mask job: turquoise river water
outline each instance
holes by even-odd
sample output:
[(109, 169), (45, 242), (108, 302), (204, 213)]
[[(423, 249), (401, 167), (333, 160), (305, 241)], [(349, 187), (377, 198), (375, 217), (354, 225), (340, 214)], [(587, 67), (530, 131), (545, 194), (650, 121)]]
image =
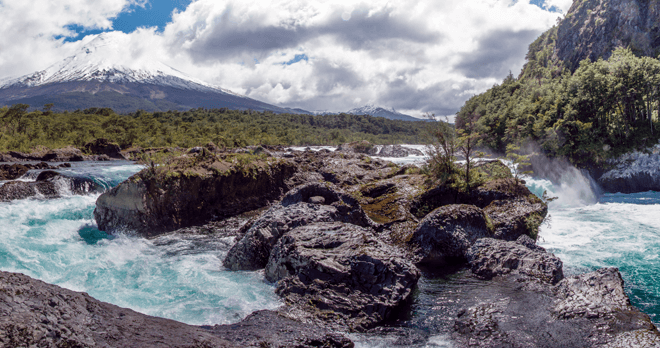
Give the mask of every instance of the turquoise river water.
[[(169, 318), (191, 324), (221, 324), (237, 322), (254, 310), (276, 308), (281, 304), (274, 292), (274, 285), (266, 282), (262, 272), (230, 272), (223, 270), (222, 261), (232, 240), (206, 240), (188, 236), (168, 235), (151, 240), (129, 235), (110, 236), (98, 230), (92, 215), (98, 195), (72, 196), (66, 194), (60, 199), (29, 199), (0, 204), (0, 270), (19, 272), (44, 281), (77, 291), (83, 291), (98, 299), (151, 315)], [(596, 194), (587, 180), (577, 171), (555, 186), (547, 180), (527, 179), (528, 187), (539, 196), (545, 191), (559, 198), (550, 203), (550, 219), (541, 227), (539, 243), (563, 259), (566, 274), (576, 274), (607, 266), (619, 267), (626, 284), (626, 290), (634, 304), (650, 315), (657, 326), (660, 317), (660, 193), (652, 192), (633, 194)], [(66, 171), (91, 177), (107, 187), (115, 186), (141, 168), (129, 162), (88, 162), (76, 164)], [(441, 338), (432, 336), (426, 347), (451, 346)], [(366, 342), (356, 342), (358, 347), (374, 346)]]

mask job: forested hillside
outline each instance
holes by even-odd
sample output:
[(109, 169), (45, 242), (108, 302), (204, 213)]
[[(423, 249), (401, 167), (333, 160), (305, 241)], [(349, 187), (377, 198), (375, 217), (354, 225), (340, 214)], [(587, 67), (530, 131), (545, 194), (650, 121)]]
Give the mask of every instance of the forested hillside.
[[(471, 128), (479, 134), (482, 145), (503, 153), (508, 144), (536, 144), (548, 156), (564, 156), (577, 165), (594, 164), (628, 151), (656, 144), (660, 136), (657, 130), (660, 111), (660, 63), (656, 57), (646, 56), (656, 51), (656, 45), (652, 38), (658, 31), (654, 18), (641, 18), (654, 13), (656, 1), (642, 3), (634, 0), (577, 0), (561, 23), (543, 34), (529, 46), (526, 64), (518, 77), (510, 76), (484, 93), (468, 100), (458, 113), (456, 124), (459, 129)], [(607, 45), (600, 41), (601, 36), (614, 37)]]
[(11, 107), (0, 107), (0, 151), (14, 150), (29, 151), (39, 146), (57, 148), (72, 145), (79, 147), (97, 138), (106, 138), (124, 148), (133, 146), (150, 147), (172, 146), (189, 147), (203, 145), (211, 141), (222, 147), (237, 147), (249, 145), (325, 145), (338, 144), (358, 140), (367, 140), (376, 144), (419, 143), (423, 141), (423, 132), (426, 122), (418, 122), (391, 120), (378, 117), (343, 114), (319, 116), (219, 109), (195, 109), (184, 112), (175, 111), (150, 113), (141, 111), (121, 116), (108, 108), (93, 108), (80, 111), (57, 113), (50, 111), (48, 106), (41, 111), (27, 112), (29, 105), (18, 104)]

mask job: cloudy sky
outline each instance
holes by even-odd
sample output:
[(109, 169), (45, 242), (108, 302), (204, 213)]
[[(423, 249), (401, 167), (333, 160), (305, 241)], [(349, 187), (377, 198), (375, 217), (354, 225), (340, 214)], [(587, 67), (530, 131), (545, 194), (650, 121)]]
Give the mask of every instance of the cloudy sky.
[(368, 104), (388, 107), (418, 117), (427, 112), (439, 115), (454, 115), (467, 98), (499, 82), (511, 71), (517, 75), (523, 64), (528, 45), (568, 11), (573, 0), (451, 0), (371, 1), (255, 0), (0, 0), (0, 78), (19, 76), (43, 69), (77, 52), (87, 42), (105, 31), (125, 36), (125, 45), (119, 55), (142, 60), (156, 59), (191, 76), (268, 103), (311, 110), (343, 111)]

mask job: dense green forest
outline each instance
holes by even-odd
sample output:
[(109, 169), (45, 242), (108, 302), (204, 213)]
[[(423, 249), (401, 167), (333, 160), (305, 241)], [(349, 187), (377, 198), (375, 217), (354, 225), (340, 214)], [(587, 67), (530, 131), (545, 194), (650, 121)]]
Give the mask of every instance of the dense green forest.
[(534, 143), (548, 156), (564, 156), (575, 164), (586, 165), (596, 163), (628, 151), (656, 144), (660, 136), (658, 120), (660, 109), (660, 60), (649, 57), (636, 57), (631, 50), (619, 48), (606, 60), (600, 59), (594, 62), (585, 58), (574, 72), (562, 67), (562, 63), (552, 59), (552, 51), (556, 30), (550, 30), (530, 45), (526, 66), (519, 77), (508, 76), (500, 85), (496, 85), (484, 93), (473, 97), (463, 106), (457, 115), (456, 124), (458, 129), (471, 128), (480, 134), (480, 144), (504, 154), (507, 144), (521, 145)]
[(344, 114), (319, 116), (219, 109), (193, 109), (185, 112), (175, 111), (150, 113), (142, 111), (120, 116), (108, 108), (93, 108), (80, 111), (56, 113), (49, 110), (53, 105), (48, 105), (41, 111), (28, 112), (29, 105), (19, 104), (13, 106), (0, 108), (0, 151), (14, 150), (29, 151), (38, 147), (58, 148), (70, 145), (81, 147), (86, 143), (98, 138), (106, 138), (124, 148), (133, 146), (148, 147), (160, 147), (169, 146), (190, 147), (207, 144), (210, 140), (221, 147), (229, 148), (250, 145), (332, 145), (359, 140), (367, 140), (376, 144), (422, 143), (425, 122), (401, 121), (369, 116)]

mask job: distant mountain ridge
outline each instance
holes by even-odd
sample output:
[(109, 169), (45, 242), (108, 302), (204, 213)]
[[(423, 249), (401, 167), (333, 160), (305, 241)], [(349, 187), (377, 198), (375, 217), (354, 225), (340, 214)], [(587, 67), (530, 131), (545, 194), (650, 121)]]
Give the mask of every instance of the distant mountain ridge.
[[(280, 107), (256, 100), (187, 76), (183, 73), (159, 61), (121, 56), (121, 47), (127, 45), (125, 36), (115, 33), (103, 33), (86, 44), (74, 55), (41, 71), (15, 78), (0, 80), (0, 104), (10, 105), (19, 103), (28, 104), (35, 108), (52, 103), (55, 110), (72, 110), (96, 107), (108, 107), (120, 113), (134, 112), (138, 110), (153, 111), (186, 110), (194, 108), (221, 108), (301, 114), (324, 114), (319, 112), (311, 112), (298, 108)], [(368, 105), (363, 107), (353, 109), (345, 113), (360, 115), (369, 115), (397, 120), (419, 121), (419, 119), (385, 108)], [(339, 114), (339, 112), (326, 112), (325, 114)]]
[[(354, 108), (343, 113), (357, 115), (367, 115), (379, 117), (383, 117), (389, 119), (395, 120), (414, 121), (419, 121), (424, 120), (419, 118), (397, 112), (394, 108), (389, 108), (381, 107), (373, 105), (365, 105), (365, 106)], [(342, 112), (315, 111), (310, 114), (321, 115), (334, 115), (339, 114)]]
[(213, 108), (249, 109), (257, 111), (271, 111), (281, 113), (293, 111), (246, 97), (190, 77), (158, 61), (133, 59), (129, 57), (123, 57), (118, 54), (125, 38), (116, 33), (103, 33), (88, 43), (76, 54), (43, 70), (17, 78), (0, 80), (0, 104), (25, 103), (36, 107), (51, 103), (55, 104), (55, 108), (60, 110), (81, 109), (92, 107), (109, 107), (119, 112), (131, 112), (141, 109), (148, 111), (185, 110), (198, 107)]

